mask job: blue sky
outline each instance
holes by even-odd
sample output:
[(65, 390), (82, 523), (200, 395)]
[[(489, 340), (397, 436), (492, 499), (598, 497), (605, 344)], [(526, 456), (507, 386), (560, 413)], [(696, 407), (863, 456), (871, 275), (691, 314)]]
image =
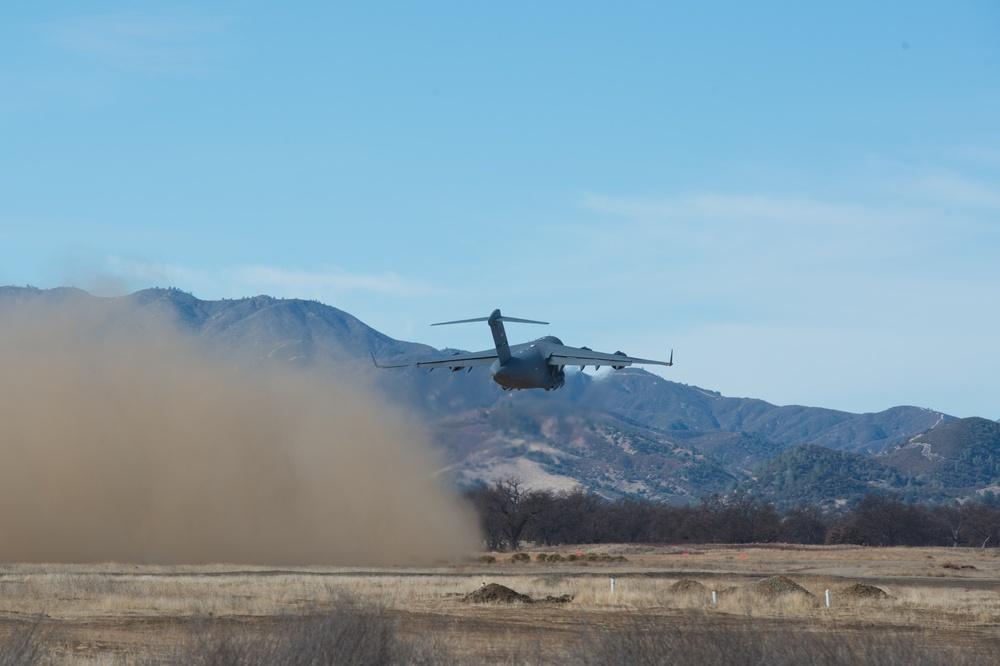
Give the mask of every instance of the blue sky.
[[(512, 316), (545, 319), (566, 343), (661, 359), (674, 347), (677, 364), (660, 375), (731, 395), (865, 412), (907, 403), (965, 416), (1000, 417), (1000, 32), (1000, 4), (984, 2), (700, 3), (289, 3), (19, 2), (0, 9), (0, 284), (76, 285), (98, 293), (119, 293), (152, 286), (176, 286), (203, 299), (257, 295), (310, 298), (344, 309), (392, 337), (472, 350), (490, 346), (485, 326), (428, 328), (433, 321), (486, 315), (496, 306)], [(511, 338), (526, 339), (543, 329), (511, 325)]]

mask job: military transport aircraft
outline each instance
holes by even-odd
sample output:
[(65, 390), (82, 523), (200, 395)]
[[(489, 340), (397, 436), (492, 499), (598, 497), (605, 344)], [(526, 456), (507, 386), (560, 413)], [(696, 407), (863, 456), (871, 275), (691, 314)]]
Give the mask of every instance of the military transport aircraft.
[(582, 371), (588, 364), (599, 368), (605, 365), (610, 366), (617, 370), (633, 364), (654, 364), (668, 366), (673, 366), (673, 351), (668, 362), (630, 357), (618, 350), (614, 354), (595, 352), (586, 347), (567, 347), (555, 336), (546, 336), (531, 342), (509, 346), (503, 322), (543, 324), (547, 322), (502, 316), (498, 308), (488, 317), (443, 322), (431, 325), (445, 325), (486, 321), (491, 329), (496, 349), (470, 353), (456, 353), (450, 356), (396, 364), (380, 364), (372, 354), (373, 363), (380, 368), (419, 367), (433, 368), (446, 367), (454, 371), (488, 365), (494, 380), (506, 390), (538, 388), (553, 390), (562, 387), (565, 382), (564, 365), (579, 365)]

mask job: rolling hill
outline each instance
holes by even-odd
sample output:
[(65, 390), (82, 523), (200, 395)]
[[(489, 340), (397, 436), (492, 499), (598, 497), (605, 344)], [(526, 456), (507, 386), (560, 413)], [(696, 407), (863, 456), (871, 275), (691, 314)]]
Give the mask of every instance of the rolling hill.
[(890, 493), (908, 501), (930, 499), (930, 489), (928, 485), (897, 469), (876, 457), (814, 445), (797, 445), (778, 454), (757, 468), (751, 477), (740, 486), (743, 491), (768, 501), (774, 501), (779, 508), (806, 505), (835, 506), (856, 501), (868, 494)]
[(880, 461), (929, 484), (951, 495), (967, 494), (982, 490), (1000, 491), (1000, 423), (974, 417), (952, 421), (938, 428), (921, 433), (895, 446), (876, 457)]

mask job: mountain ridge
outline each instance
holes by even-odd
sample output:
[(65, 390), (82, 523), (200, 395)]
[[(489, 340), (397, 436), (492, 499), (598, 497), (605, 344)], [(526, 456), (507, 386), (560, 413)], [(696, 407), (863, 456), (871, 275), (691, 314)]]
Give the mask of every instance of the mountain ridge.
[(122, 303), (133, 324), (167, 320), (216, 351), (260, 362), (282, 364), (345, 376), (366, 376), (387, 398), (420, 415), (431, 429), (448, 470), (461, 485), (480, 483), (506, 471), (536, 474), (541, 486), (556, 489), (574, 483), (611, 497), (633, 495), (669, 501), (692, 501), (703, 495), (723, 491), (750, 478), (755, 468), (789, 448), (806, 444), (875, 456), (924, 432), (954, 421), (954, 417), (924, 408), (901, 406), (865, 415), (798, 405), (776, 406), (759, 399), (727, 397), (710, 390), (671, 381), (633, 367), (598, 377), (569, 371), (565, 388), (551, 393), (531, 391), (505, 393), (481, 370), (470, 375), (407, 369), (375, 372), (369, 358), (445, 353), (419, 343), (396, 340), (372, 328), (346, 312), (315, 301), (260, 296), (207, 302), (180, 290), (153, 288), (114, 298), (96, 297), (74, 288), (47, 290), (19, 287), (0, 287), (0, 310), (38, 302), (60, 307), (75, 305), (90, 308)]

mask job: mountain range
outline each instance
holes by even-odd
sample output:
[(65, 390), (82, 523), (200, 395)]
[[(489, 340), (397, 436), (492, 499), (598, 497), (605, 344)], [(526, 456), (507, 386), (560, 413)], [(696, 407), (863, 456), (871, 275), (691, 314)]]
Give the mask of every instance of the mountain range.
[(149, 289), (116, 298), (100, 298), (72, 288), (43, 290), (26, 287), (0, 287), (0, 315), (33, 302), (53, 307), (103, 308), (115, 304), (136, 327), (152, 321), (169, 320), (216, 352), (250, 363), (279, 363), (343, 377), (361, 377), (388, 401), (419, 415), (427, 425), (448, 472), (458, 485), (466, 487), (505, 476), (518, 476), (531, 488), (569, 489), (580, 486), (608, 497), (633, 496), (672, 502), (688, 502), (741, 487), (782, 503), (845, 501), (872, 491), (886, 491), (917, 499), (963, 497), (1000, 485), (1000, 424), (984, 419), (959, 419), (930, 409), (902, 406), (875, 413), (857, 414), (815, 407), (773, 405), (758, 399), (726, 397), (715, 391), (673, 382), (632, 367), (600, 376), (568, 372), (566, 386), (558, 391), (503, 392), (482, 369), (470, 374), (407, 369), (375, 371), (370, 355), (385, 359), (446, 353), (421, 344), (396, 340), (377, 331), (345, 312), (315, 301), (261, 297), (206, 302), (177, 289)]

